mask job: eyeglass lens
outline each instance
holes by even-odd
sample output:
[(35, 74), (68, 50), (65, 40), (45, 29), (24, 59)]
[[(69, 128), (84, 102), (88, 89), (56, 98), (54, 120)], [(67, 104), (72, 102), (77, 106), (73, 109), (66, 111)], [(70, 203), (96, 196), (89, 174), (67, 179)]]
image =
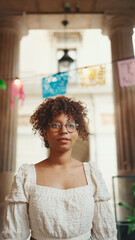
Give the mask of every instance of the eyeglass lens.
[[(64, 125), (66, 128), (68, 132), (72, 132), (76, 131), (76, 130), (78, 126), (78, 124), (74, 123), (68, 123)], [(62, 127), (63, 124), (61, 123), (54, 123), (50, 124), (50, 125), (52, 129), (52, 130), (56, 131), (60, 131)]]

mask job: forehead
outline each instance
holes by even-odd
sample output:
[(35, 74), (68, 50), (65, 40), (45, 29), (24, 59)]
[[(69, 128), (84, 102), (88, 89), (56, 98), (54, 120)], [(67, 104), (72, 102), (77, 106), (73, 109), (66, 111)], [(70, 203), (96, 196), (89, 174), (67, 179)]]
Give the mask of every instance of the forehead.
[(59, 122), (64, 121), (74, 121), (73, 117), (70, 115), (64, 114), (66, 113), (62, 113), (60, 114), (59, 114), (55, 117), (54, 117), (52, 121), (54, 122), (55, 121), (61, 121)]

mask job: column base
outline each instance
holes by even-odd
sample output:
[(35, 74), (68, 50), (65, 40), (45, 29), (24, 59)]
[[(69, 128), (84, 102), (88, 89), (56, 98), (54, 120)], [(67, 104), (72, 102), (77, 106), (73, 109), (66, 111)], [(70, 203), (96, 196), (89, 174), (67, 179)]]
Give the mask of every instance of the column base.
[(0, 172), (0, 239), (2, 239), (1, 233), (2, 233), (3, 222), (3, 218), (5, 206), (5, 196), (10, 192), (13, 180), (14, 174), (14, 172)]

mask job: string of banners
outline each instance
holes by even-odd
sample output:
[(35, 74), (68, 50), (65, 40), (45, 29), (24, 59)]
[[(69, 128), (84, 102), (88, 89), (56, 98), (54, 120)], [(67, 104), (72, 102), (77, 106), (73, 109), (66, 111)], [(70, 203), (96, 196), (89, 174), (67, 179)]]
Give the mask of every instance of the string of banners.
[(102, 65), (97, 65), (99, 66), (81, 68), (76, 70), (74, 70), (67, 72), (62, 72), (52, 75), (42, 78), (42, 94), (43, 98), (45, 98), (58, 95), (62, 95), (66, 93), (67, 85), (67, 84), (71, 77), (72, 79), (72, 73), (79, 79), (81, 87), (87, 87), (99, 85), (105, 85), (106, 79), (106, 67)]
[[(90, 66), (73, 70), (65, 72), (61, 72), (51, 75), (42, 78), (42, 97), (44, 98), (51, 97), (53, 96), (66, 94), (67, 89), (67, 85), (70, 80), (73, 76), (78, 79), (81, 86), (82, 87), (88, 87), (100, 85), (105, 85), (106, 83), (107, 75), (108, 67), (107, 69), (107, 64), (102, 65)], [(117, 62), (118, 70), (120, 85), (121, 87), (125, 87), (134, 86), (135, 84), (135, 58), (129, 58), (131, 59), (126, 59), (118, 61)], [(20, 99), (22, 104), (25, 98), (25, 95), (23, 89), (23, 83), (24, 82), (19, 79), (15, 79), (15, 80), (11, 82), (11, 108), (14, 108), (14, 99), (16, 95)], [(0, 79), (0, 89), (2, 90), (6, 90), (6, 84), (4, 79)]]
[[(99, 85), (104, 85), (106, 84), (107, 72), (106, 63), (105, 65), (101, 65), (91, 66), (74, 70), (74, 74), (76, 70), (76, 77), (78, 77), (81, 85), (81, 87), (87, 87)], [(68, 80), (70, 77), (72, 70), (71, 72), (67, 73), (69, 72), (58, 73), (54, 75), (52, 75), (42, 79), (42, 92), (43, 98), (45, 98), (53, 96), (65, 94), (66, 92)], [(132, 59), (126, 59), (118, 61), (117, 61), (119, 77), (120, 85), (121, 87), (125, 87), (134, 86), (135, 84), (135, 58), (130, 58)]]
[[(17, 78), (15, 79), (12, 81), (11, 80), (11, 84), (10, 89), (11, 89), (10, 93), (11, 109), (15, 108), (14, 107), (15, 96), (16, 97), (17, 95), (20, 101), (21, 99), (21, 104), (22, 106), (25, 98), (25, 96), (23, 88), (23, 84), (22, 80), (21, 80)], [(0, 89), (5, 90), (6, 90), (6, 86), (5, 81), (6, 80), (0, 79)]]

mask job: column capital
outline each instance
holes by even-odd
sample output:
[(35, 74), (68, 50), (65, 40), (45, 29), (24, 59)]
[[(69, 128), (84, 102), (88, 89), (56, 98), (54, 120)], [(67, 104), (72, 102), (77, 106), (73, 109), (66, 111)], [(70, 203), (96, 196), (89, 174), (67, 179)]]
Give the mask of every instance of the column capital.
[(109, 35), (107, 36), (111, 39), (114, 33), (119, 32), (128, 32), (132, 35), (133, 34), (133, 30), (135, 22), (135, 18), (133, 16), (123, 15), (122, 14), (118, 15), (112, 15), (106, 14), (104, 17), (103, 21), (103, 25), (102, 32), (104, 35)]
[(18, 38), (21, 38), (26, 35), (28, 34), (27, 19), (26, 14), (23, 14), (19, 16), (4, 16), (0, 17), (0, 31), (8, 31), (6, 30), (14, 32), (20, 37)]

